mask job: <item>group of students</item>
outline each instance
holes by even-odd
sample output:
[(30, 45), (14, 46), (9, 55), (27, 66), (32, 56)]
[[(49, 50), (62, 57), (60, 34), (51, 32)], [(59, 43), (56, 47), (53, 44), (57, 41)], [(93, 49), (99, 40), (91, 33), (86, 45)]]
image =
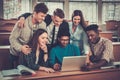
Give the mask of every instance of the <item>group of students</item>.
[(64, 15), (65, 17), (63, 10), (62, 10), (58, 8), (54, 11), (52, 15), (47, 14), (48, 10), (47, 6), (43, 3), (38, 3), (34, 8), (34, 9), (33, 13), (28, 13), (24, 14), (19, 17), (19, 20), (15, 25), (12, 31), (9, 39), (10, 43), (10, 58), (11, 68), (15, 67), (14, 66), (14, 62), (19, 60), (19, 63), (24, 65), (32, 69), (37, 70), (42, 70), (48, 72), (54, 72), (60, 70), (61, 68), (63, 57), (68, 56), (76, 56), (87, 55), (86, 64), (83, 68), (90, 69), (98, 68), (101, 66), (105, 65), (110, 62), (114, 59), (113, 54), (113, 48), (112, 43), (110, 40), (103, 38), (99, 37), (99, 34), (98, 25), (92, 24), (94, 25), (86, 25), (82, 12), (79, 10), (75, 10), (72, 15), (72, 21), (70, 22), (66, 22), (68, 21), (64, 20)]

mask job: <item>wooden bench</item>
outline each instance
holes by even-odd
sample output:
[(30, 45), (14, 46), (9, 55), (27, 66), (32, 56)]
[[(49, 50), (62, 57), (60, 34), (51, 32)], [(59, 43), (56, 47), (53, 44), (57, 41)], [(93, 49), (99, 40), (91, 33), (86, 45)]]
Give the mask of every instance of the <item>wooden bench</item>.
[(12, 32), (0, 32), (0, 45), (10, 45), (9, 41), (9, 37), (11, 33)]
[(101, 33), (100, 31), (100, 36), (103, 37), (107, 38), (111, 40), (112, 40), (112, 37), (114, 32), (110, 31), (102, 31)]
[(9, 64), (10, 66), (9, 61), (9, 52), (10, 54), (9, 50), (10, 46), (8, 45), (6, 46), (0, 46), (0, 70), (7, 69), (9, 69)]

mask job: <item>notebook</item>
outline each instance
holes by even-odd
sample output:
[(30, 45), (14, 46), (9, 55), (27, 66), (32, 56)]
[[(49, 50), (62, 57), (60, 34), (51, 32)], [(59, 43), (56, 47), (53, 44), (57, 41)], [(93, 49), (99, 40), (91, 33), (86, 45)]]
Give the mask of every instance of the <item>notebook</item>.
[(62, 64), (61, 71), (69, 71), (80, 70), (80, 69), (84, 64), (85, 66), (86, 56), (71, 56), (69, 57), (64, 57), (63, 60)]

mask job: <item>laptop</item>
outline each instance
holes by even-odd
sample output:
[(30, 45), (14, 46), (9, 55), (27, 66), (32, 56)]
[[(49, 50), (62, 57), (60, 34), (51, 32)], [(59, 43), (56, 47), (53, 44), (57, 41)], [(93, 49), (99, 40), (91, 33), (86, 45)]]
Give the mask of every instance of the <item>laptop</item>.
[(71, 56), (69, 57), (64, 57), (63, 60), (62, 64), (61, 71), (71, 71), (80, 70), (83, 65), (85, 65), (86, 57), (87, 56)]

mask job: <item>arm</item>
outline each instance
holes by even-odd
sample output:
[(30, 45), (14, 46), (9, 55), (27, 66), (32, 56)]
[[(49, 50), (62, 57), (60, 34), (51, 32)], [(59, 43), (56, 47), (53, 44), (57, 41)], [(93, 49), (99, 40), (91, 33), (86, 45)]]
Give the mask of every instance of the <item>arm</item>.
[(87, 65), (87, 69), (90, 70), (94, 69), (99, 68), (102, 66), (104, 66), (108, 63), (105, 59), (101, 59), (98, 63), (89, 64)]
[(31, 53), (27, 55), (23, 55), (25, 56), (25, 60), (28, 67), (34, 70), (39, 70), (40, 65), (36, 64), (35, 63), (35, 58), (36, 60), (35, 55), (32, 54), (34, 53)]
[(113, 52), (113, 48), (112, 41), (108, 40), (106, 41), (105, 41), (104, 45), (105, 47), (103, 53), (102, 59), (105, 59), (108, 63), (112, 60), (114, 59)]
[(18, 17), (18, 23), (19, 21), (18, 26), (20, 28), (24, 27), (24, 23), (26, 18), (31, 15), (33, 14), (30, 13), (26, 13), (22, 14), (22, 15)]
[(75, 46), (74, 47), (75, 56), (80, 56), (81, 55), (81, 51), (80, 51), (79, 47)]
[(90, 50), (90, 47), (89, 46), (87, 34), (86, 34), (84, 30), (82, 34), (83, 38), (83, 48), (85, 52), (85, 54), (89, 54)]
[(51, 67), (53, 67), (55, 63), (55, 49), (53, 47), (50, 52), (49, 61)]
[(18, 21), (21, 17), (24, 17), (25, 20), (28, 16), (32, 15), (32, 13), (25, 13), (21, 15), (18, 17)]
[(21, 50), (22, 45), (18, 40), (19, 36), (20, 38), (21, 29), (18, 28), (18, 22), (17, 22), (14, 27), (9, 38), (9, 40), (11, 47), (13, 47), (16, 51), (20, 52)]

